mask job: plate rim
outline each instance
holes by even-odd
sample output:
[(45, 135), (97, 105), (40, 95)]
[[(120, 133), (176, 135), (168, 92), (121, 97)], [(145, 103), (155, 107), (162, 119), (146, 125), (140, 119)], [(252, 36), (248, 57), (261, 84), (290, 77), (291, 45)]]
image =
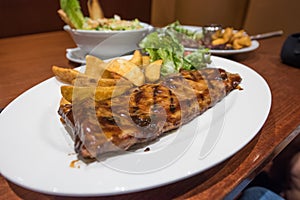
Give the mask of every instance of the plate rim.
[[(210, 53), (217, 56), (219, 55), (220, 56), (237, 54), (250, 52), (256, 50), (260, 45), (258, 41), (256, 40), (251, 40), (252, 43), (251, 46), (236, 50), (221, 50), (209, 49)], [(188, 29), (201, 29), (202, 31), (202, 26), (192, 25), (182, 25), (182, 27), (184, 27)], [(190, 51), (195, 51), (199, 48), (184, 47), (185, 50)], [(238, 31), (236, 30), (235, 30), (233, 31)]]
[[(25, 184), (19, 180), (14, 179), (14, 178), (9, 175), (5, 174), (6, 173), (3, 174), (1, 169), (0, 170), (1, 172), (4, 177), (14, 183), (20, 186), (31, 190), (40, 192), (53, 195), (74, 196), (96, 196), (115, 195), (128, 193), (140, 191), (157, 187), (188, 178), (197, 174), (198, 173), (202, 172), (203, 171), (198, 171), (185, 176), (181, 177), (181, 179), (177, 179), (162, 183), (159, 185), (146, 186), (146, 187), (132, 189), (123, 191), (103, 193), (97, 193), (90, 192), (84, 193), (78, 192), (78, 191), (74, 193), (70, 192), (47, 190), (39, 188), (32, 187)], [(268, 96), (268, 104), (269, 106), (265, 112), (268, 113), (264, 116), (264, 120), (261, 123), (260, 127), (256, 127), (258, 128), (257, 132), (258, 132), (261, 127), (262, 127), (266, 120), (270, 111), (272, 99), (271, 98), (271, 92), (269, 87), (267, 83), (262, 76), (260, 76), (257, 72), (243, 64), (230, 60), (223, 58), (218, 57), (216, 56), (212, 56), (212, 60), (216, 59), (217, 60), (227, 60), (225, 61), (229, 63), (234, 63), (238, 65), (247, 68), (244, 70), (250, 70), (252, 74), (253, 73), (262, 81), (263, 81), (266, 87)], [(5, 114), (11, 109), (17, 101), (22, 100), (22, 98), (30, 93), (30, 91), (34, 90), (36, 87), (40, 87), (47, 82), (50, 82), (55, 80), (55, 78), (53, 77), (49, 79), (40, 83), (28, 90), (23, 93), (9, 104), (8, 103), (7, 109), (4, 109), (2, 113), (0, 115), (0, 119), (2, 119)], [(245, 145), (250, 142), (250, 141), (257, 133), (255, 133), (252, 138), (248, 141), (247, 141)], [(213, 164), (215, 165), (208, 167), (210, 168), (216, 165), (217, 163)], [(228, 155), (226, 159), (231, 156), (233, 155)], [(232, 154), (235, 154), (239, 149)], [(224, 159), (219, 161), (220, 162), (224, 161)], [(243, 144), (241, 148), (245, 146)], [(2, 154), (0, 152), (0, 158)], [(1, 120), (0, 120), (0, 124), (1, 124)], [(2, 138), (1, 133), (0, 136)], [(0, 166), (1, 167), (1, 163)]]
[[(73, 53), (77, 51), (84, 51), (79, 48), (81, 47), (73, 47), (75, 48), (70, 48), (66, 49), (66, 58), (71, 61), (77, 63), (81, 64), (85, 64), (86, 63), (85, 59), (82, 59), (75, 56), (74, 55)], [(83, 56), (87, 54), (87, 53), (83, 55)]]

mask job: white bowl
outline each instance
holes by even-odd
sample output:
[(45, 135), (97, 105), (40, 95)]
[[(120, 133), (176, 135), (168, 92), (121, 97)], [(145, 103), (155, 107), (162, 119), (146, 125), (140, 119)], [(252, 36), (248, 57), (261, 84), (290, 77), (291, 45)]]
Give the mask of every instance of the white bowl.
[(133, 30), (117, 31), (110, 31), (88, 30), (81, 30), (71, 29), (70, 26), (66, 25), (62, 28), (70, 34), (77, 46), (88, 54), (96, 56), (102, 59), (105, 59), (123, 55), (132, 51), (138, 48), (138, 44), (153, 28), (152, 26), (145, 23), (141, 23), (143, 27), (142, 29)]

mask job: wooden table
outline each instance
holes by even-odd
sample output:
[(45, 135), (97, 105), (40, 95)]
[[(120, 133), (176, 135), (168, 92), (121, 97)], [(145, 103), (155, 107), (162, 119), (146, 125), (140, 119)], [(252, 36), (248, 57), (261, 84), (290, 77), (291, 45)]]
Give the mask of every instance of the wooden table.
[[(299, 134), (300, 130), (299, 126), (300, 122), (300, 69), (292, 67), (282, 64), (279, 56), (281, 47), (286, 37), (278, 37), (261, 40), (259, 48), (253, 52), (237, 55), (229, 58), (246, 65), (255, 70), (265, 78), (271, 88), (272, 94), (272, 107), (267, 120), (261, 130), (252, 141), (232, 157), (212, 168), (200, 174), (178, 182), (157, 188), (141, 192), (109, 197), (104, 197), (110, 199), (142, 199), (147, 198), (151, 199), (159, 197), (163, 199), (175, 198), (208, 199), (218, 199), (226, 197), (230, 199), (236, 195), (280, 152)], [(54, 65), (70, 67), (79, 66), (77, 64), (70, 62), (65, 58), (65, 50), (75, 46), (68, 34), (62, 31), (11, 38), (0, 39), (0, 108), (4, 108), (10, 102), (19, 95), (26, 90), (40, 82), (52, 77), (51, 66)], [(22, 188), (6, 180), (0, 175), (0, 199), (73, 199), (70, 197), (57, 197), (39, 193)]]

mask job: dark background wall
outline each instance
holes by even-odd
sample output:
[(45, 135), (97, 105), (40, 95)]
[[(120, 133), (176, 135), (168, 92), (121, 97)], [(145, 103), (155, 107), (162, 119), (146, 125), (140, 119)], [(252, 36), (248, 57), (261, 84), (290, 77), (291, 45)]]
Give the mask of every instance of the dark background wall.
[[(0, 37), (9, 37), (27, 34), (61, 30), (64, 24), (56, 12), (60, 7), (59, 0), (15, 0), (11, 1), (5, 0), (0, 0)], [(137, 18), (141, 21), (150, 23), (151, 13), (151, 0), (99, 0), (106, 17), (111, 17), (116, 13), (125, 19), (133, 19)], [(81, 6), (86, 17), (88, 15), (87, 8), (87, 0), (80, 0)]]

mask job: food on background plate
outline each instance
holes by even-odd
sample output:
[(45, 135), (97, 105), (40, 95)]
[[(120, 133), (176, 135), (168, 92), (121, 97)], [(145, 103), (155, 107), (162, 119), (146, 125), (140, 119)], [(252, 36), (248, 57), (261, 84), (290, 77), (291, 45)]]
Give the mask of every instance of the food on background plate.
[(204, 34), (205, 34), (203, 30), (201, 31), (192, 31), (187, 28), (183, 26), (177, 21), (165, 27), (171, 30), (176, 34), (178, 39), (185, 47), (190, 48), (203, 48), (203, 47), (215, 50), (238, 50), (247, 47), (251, 46), (251, 40), (249, 35), (243, 30), (235, 30), (231, 27), (228, 27), (217, 30), (215, 33), (209, 35), (210, 39), (209, 37), (208, 41)]
[(203, 32), (195, 30), (192, 30), (188, 29), (181, 25), (179, 21), (174, 22), (166, 26), (166, 28), (175, 33), (177, 38), (184, 47), (196, 48), (203, 47), (204, 47), (203, 39), (204, 37)]
[(208, 49), (200, 49), (187, 55), (185, 53), (184, 46), (179, 42), (177, 37), (173, 32), (168, 29), (157, 29), (156, 31), (149, 34), (138, 44), (142, 49), (142, 50), (148, 54), (152, 62), (156, 60), (162, 60), (163, 62), (161, 68), (161, 74), (164, 76), (174, 73), (178, 73), (182, 69), (190, 70), (193, 69), (199, 69), (203, 68), (207, 66), (207, 64), (211, 63), (210, 54)]
[[(98, 58), (89, 58), (86, 68), (95, 67), (100, 69), (78, 72), (78, 77), (72, 81), (72, 85), (65, 85), (61, 87), (63, 97), (60, 104), (58, 113), (69, 131), (71, 129), (71, 135), (74, 140), (74, 147), (80, 159), (87, 160), (103, 159), (107, 153), (118, 152), (127, 150), (137, 144), (142, 144), (147, 142), (156, 140), (165, 133), (178, 128), (182, 125), (187, 123), (213, 106), (233, 90), (240, 89), (239, 85), (242, 79), (238, 74), (233, 74), (219, 68), (183, 69), (170, 74), (164, 75), (161, 74), (157, 80), (157, 74), (163, 64), (163, 60), (152, 61), (148, 62), (152, 58), (144, 59), (148, 63), (140, 63), (140, 53), (136, 53), (130, 58), (125, 61), (128, 62), (139, 60), (140, 65), (132, 64), (141, 69), (144, 74), (145, 79), (143, 85), (135, 85), (133, 80), (127, 79), (124, 72), (118, 73), (119, 68), (123, 66), (123, 62), (116, 62), (120, 57), (107, 62), (102, 61)], [(103, 79), (110, 79), (117, 80), (114, 86), (110, 85), (98, 87), (98, 83)], [(111, 75), (102, 78), (100, 73), (98, 78), (90, 76), (91, 71), (100, 72), (106, 72)], [(129, 73), (136, 68), (124, 66), (124, 69)], [(71, 95), (66, 96), (63, 92), (66, 88)], [(110, 63), (120, 66), (111, 68), (109, 67)], [(133, 73), (136, 78), (142, 74)], [(82, 85), (82, 83), (92, 83), (89, 85)], [(67, 79), (63, 77), (57, 77), (63, 80)], [(67, 72), (73, 73), (71, 69)], [(105, 93), (106, 89), (111, 91)], [(109, 90), (114, 88), (116, 91)], [(81, 81), (85, 79), (89, 81)]]
[(216, 31), (212, 36), (212, 40), (211, 44), (216, 50), (216, 48), (225, 49), (233, 49), (237, 50), (242, 48), (251, 46), (251, 40), (250, 38), (244, 30), (234, 31), (233, 28), (229, 27), (225, 28), (226, 29)]
[(78, 0), (60, 0), (60, 7), (62, 8), (57, 11), (62, 20), (73, 29), (90, 30), (118, 31), (123, 30), (135, 30), (143, 28), (141, 24), (138, 19), (130, 20), (123, 20), (120, 16), (116, 15), (112, 18), (105, 18), (100, 4), (99, 4), (98, 0), (88, 0), (87, 4), (89, 13), (89, 17), (83, 15), (80, 4)]

